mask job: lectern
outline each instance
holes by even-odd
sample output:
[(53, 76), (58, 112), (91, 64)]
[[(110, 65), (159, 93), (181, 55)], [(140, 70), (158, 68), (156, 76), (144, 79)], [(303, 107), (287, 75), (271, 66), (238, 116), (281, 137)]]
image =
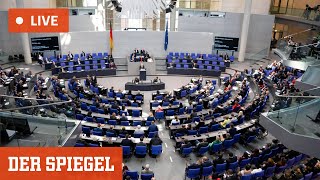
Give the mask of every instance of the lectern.
[(140, 69), (140, 81), (145, 81), (146, 79), (146, 69)]

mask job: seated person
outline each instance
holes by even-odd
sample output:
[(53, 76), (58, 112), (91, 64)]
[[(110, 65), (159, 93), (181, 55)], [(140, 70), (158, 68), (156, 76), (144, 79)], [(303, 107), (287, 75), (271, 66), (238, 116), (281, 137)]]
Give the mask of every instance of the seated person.
[(128, 121), (128, 119), (125, 115), (124, 113), (123, 113), (120, 119), (120, 123), (122, 121)]
[(200, 159), (195, 163), (193, 163), (188, 165), (187, 164), (186, 171), (190, 169), (196, 169), (201, 168), (201, 160)]
[(171, 125), (179, 125), (180, 123), (180, 122), (177, 116), (175, 116), (174, 120), (173, 118), (170, 124)]
[(148, 132), (157, 132), (158, 130), (158, 128), (156, 124), (155, 126), (155, 121), (152, 121), (150, 126), (148, 128)]
[(190, 142), (186, 139), (185, 139), (183, 143), (181, 145), (180, 150), (180, 154), (184, 148), (190, 148), (192, 146)]
[(154, 117), (152, 112), (150, 112), (148, 118), (147, 116), (147, 121), (154, 121), (155, 119), (155, 117)]
[(231, 151), (228, 155), (228, 159), (226, 159), (227, 164), (228, 166), (232, 163), (236, 162), (237, 161), (237, 157), (235, 156), (234, 155)]
[(129, 133), (125, 130), (125, 127), (121, 127), (123, 128), (119, 131), (119, 134), (126, 135)]
[(155, 111), (156, 112), (163, 112), (164, 111), (162, 107), (161, 106), (160, 104)]
[(146, 164), (146, 166), (142, 166), (142, 169), (141, 174), (154, 174), (152, 170), (150, 170), (149, 164)]
[(138, 84), (140, 81), (138, 77), (136, 77), (133, 82), (134, 83)]
[(111, 133), (115, 135), (117, 135), (115, 129), (114, 131), (114, 127), (112, 126), (110, 126), (110, 128), (106, 130), (106, 132)]
[(139, 125), (138, 125), (136, 130), (135, 128), (134, 134), (143, 134), (144, 136), (144, 130), (141, 129), (141, 125)]
[(199, 151), (201, 147), (207, 147), (208, 145), (208, 143), (205, 137), (203, 140), (202, 138), (202, 142), (198, 142), (196, 146), (195, 151), (198, 152)]
[(153, 83), (160, 83), (161, 81), (157, 76), (153, 81)]
[(218, 159), (217, 157), (214, 161), (213, 159), (213, 163), (216, 167), (217, 164), (222, 164), (226, 162), (224, 158), (223, 159), (223, 154), (219, 153), (218, 155)]
[(134, 145), (131, 139), (130, 138), (129, 140), (130, 136), (129, 134), (126, 134), (125, 139), (124, 138), (121, 142), (121, 146), (127, 146), (131, 147), (131, 150), (134, 146)]

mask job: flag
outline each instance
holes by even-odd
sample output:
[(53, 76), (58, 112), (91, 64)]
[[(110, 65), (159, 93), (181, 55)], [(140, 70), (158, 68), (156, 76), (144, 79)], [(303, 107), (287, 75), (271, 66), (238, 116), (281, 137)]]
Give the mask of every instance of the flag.
[(164, 49), (166, 51), (168, 47), (168, 22), (167, 20), (166, 25), (165, 36)]
[(110, 20), (110, 30), (109, 41), (110, 49), (110, 53), (112, 56), (112, 51), (114, 47), (113, 41), (113, 37), (112, 24)]

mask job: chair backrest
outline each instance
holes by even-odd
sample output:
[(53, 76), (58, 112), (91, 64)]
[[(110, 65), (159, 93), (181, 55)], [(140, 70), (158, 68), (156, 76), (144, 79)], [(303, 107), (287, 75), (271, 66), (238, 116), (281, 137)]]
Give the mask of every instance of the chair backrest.
[(214, 144), (211, 149), (211, 151), (215, 153), (220, 151), (222, 148), (222, 143), (217, 143), (219, 144)]
[(123, 155), (126, 156), (131, 155), (131, 147), (129, 146), (122, 146), (123, 151)]
[(138, 180), (139, 176), (138, 172), (136, 171), (127, 171), (126, 174), (126, 176), (131, 176), (129, 177), (133, 180)]
[(287, 168), (288, 168), (292, 167), (295, 161), (295, 158), (291, 158), (293, 159), (289, 159), (287, 162)]
[(138, 110), (132, 110), (132, 116), (135, 117), (139, 117), (140, 115), (140, 111)]
[(229, 164), (228, 168), (233, 170), (234, 172), (238, 167), (238, 161), (234, 162)]
[(199, 168), (195, 169), (188, 169), (186, 173), (186, 176), (191, 179), (194, 179), (200, 177), (200, 173), (201, 169)]
[(249, 158), (247, 159), (243, 159), (239, 164), (240, 168), (242, 168), (246, 166), (246, 165), (250, 163), (251, 159)]
[(212, 166), (204, 167), (203, 166), (202, 172), (202, 176), (206, 177), (212, 174), (213, 172), (213, 166), (211, 165)]
[(253, 175), (251, 174), (245, 174), (247, 175), (242, 175), (241, 178), (241, 180), (251, 180)]
[(181, 150), (182, 155), (188, 155), (192, 153), (192, 148), (191, 147), (189, 148), (182, 148), (182, 152)]
[(216, 173), (220, 174), (224, 172), (226, 170), (227, 164), (228, 163), (224, 163), (222, 164), (217, 164), (216, 167)]
[(147, 147), (145, 146), (136, 146), (135, 150), (136, 154), (141, 155), (145, 155), (147, 152)]
[(313, 172), (312, 172), (308, 174), (307, 173), (304, 177), (304, 180), (310, 180), (312, 178)]
[(263, 170), (259, 172), (254, 174), (255, 179), (256, 178), (260, 178), (264, 177), (265, 171)]
[(205, 146), (207, 147), (201, 147), (199, 150), (199, 154), (202, 155), (206, 153), (207, 151), (208, 153), (209, 147), (210, 146)]
[(144, 134), (136, 133), (134, 134), (134, 138), (139, 138), (144, 136)]
[(208, 127), (207, 126), (205, 127), (200, 127), (199, 130), (199, 134), (203, 134), (208, 132)]
[(115, 120), (109, 120), (108, 123), (110, 125), (117, 125), (117, 121)]
[(133, 126), (137, 126), (140, 125), (141, 126), (142, 125), (141, 121), (133, 121)]
[(151, 154), (154, 155), (160, 155), (162, 152), (162, 145), (152, 145), (151, 148)]
[(247, 140), (246, 139), (246, 143), (251, 143), (254, 139), (255, 141), (255, 136), (249, 136)]
[(140, 178), (141, 176), (141, 180), (151, 180), (154, 175), (155, 174), (141, 174)]
[(86, 134), (90, 134), (90, 128), (88, 127), (82, 127), (82, 132)]
[(121, 121), (121, 126), (129, 126), (129, 121)]
[(234, 140), (233, 142), (233, 139), (229, 139), (231, 140), (227, 140), (223, 141), (223, 145), (225, 149), (226, 149), (230, 148), (233, 144)]
[(265, 177), (269, 177), (273, 176), (273, 174), (275, 170), (275, 167), (277, 166), (272, 166), (274, 167), (268, 167), (265, 171)]

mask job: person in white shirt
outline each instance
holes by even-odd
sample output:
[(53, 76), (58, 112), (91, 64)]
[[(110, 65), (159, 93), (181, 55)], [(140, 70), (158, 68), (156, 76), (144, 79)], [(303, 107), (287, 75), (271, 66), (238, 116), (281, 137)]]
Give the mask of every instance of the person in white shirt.
[(261, 172), (262, 170), (259, 164), (257, 166), (253, 165), (252, 164), (252, 169), (251, 174), (253, 174)]
[(136, 131), (135, 129), (134, 134), (144, 134), (144, 131), (142, 130), (140, 125), (138, 125)]
[(173, 120), (172, 118), (171, 125), (175, 125), (180, 124), (180, 122), (176, 116)]

